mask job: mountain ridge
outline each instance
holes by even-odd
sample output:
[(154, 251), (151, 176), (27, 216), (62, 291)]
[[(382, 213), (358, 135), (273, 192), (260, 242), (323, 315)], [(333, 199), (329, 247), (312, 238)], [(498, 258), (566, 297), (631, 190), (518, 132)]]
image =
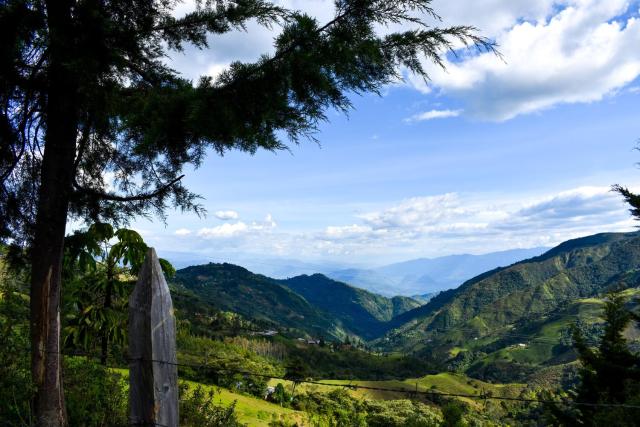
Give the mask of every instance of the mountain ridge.
[[(501, 347), (496, 343), (505, 341), (505, 337), (530, 336), (535, 324), (543, 324), (553, 318), (566, 316), (567, 307), (586, 298), (601, 297), (603, 293), (618, 287), (627, 289), (637, 287), (640, 276), (640, 232), (626, 233), (604, 233), (566, 241), (539, 256), (486, 272), (469, 280), (456, 289), (443, 292), (424, 305), (404, 313), (394, 319), (395, 327), (377, 342), (383, 347), (416, 351), (444, 360), (455, 350), (457, 355), (461, 348), (476, 352), (494, 351)], [(559, 341), (559, 337), (555, 334), (553, 339)]]
[(431, 258), (418, 258), (369, 269), (361, 269), (353, 268), (333, 271), (325, 274), (332, 279), (349, 283), (355, 286), (388, 296), (395, 294), (407, 296), (439, 292), (454, 288), (477, 275), (500, 266), (506, 266), (518, 261), (542, 254), (550, 248), (537, 247), (524, 249), (514, 249), (478, 255), (466, 254), (457, 254)]

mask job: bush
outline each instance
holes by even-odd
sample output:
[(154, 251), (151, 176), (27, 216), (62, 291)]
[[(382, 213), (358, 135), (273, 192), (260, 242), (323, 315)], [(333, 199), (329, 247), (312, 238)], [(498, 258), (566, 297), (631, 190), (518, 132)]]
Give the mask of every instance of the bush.
[(128, 411), (127, 406), (128, 398), (125, 378), (94, 361), (79, 357), (69, 357), (64, 360), (65, 364), (64, 377), (65, 395), (69, 425), (83, 427), (124, 426), (128, 424)]
[(367, 425), (373, 427), (431, 427), (440, 426), (442, 422), (442, 418), (438, 412), (432, 408), (424, 404), (407, 400), (392, 400), (390, 401), (367, 401), (366, 408), (368, 413), (367, 418)]
[(31, 412), (30, 403), (33, 397), (34, 389), (31, 382), (30, 367), (28, 312), (29, 303), (24, 276), (8, 270), (2, 256), (2, 247), (0, 247), (0, 344), (0, 417), (0, 424), (10, 426), (22, 426), (31, 424), (30, 416)]
[(220, 391), (212, 389), (206, 390), (200, 385), (192, 389), (186, 382), (180, 382), (179, 386), (180, 404), (180, 426), (207, 427), (233, 427), (244, 426), (237, 419), (235, 411), (235, 401), (228, 407), (215, 403), (215, 395)]

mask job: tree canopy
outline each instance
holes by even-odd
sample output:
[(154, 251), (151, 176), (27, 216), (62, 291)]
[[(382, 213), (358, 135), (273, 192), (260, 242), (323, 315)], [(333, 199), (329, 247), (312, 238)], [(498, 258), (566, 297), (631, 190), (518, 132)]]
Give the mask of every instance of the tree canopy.
[[(161, 214), (171, 205), (199, 211), (196, 198), (180, 181), (184, 164), (200, 165), (208, 149), (223, 154), (232, 148), (252, 153), (259, 149), (280, 150), (311, 135), (329, 107), (345, 111), (350, 108), (349, 93), (378, 92), (382, 86), (398, 79), (403, 68), (426, 77), (422, 61), (424, 57), (442, 66), (442, 56), (459, 41), (492, 51), (492, 43), (476, 35), (474, 28), (463, 26), (436, 28), (426, 25), (423, 16), (437, 17), (428, 0), (337, 0), (335, 19), (321, 24), (314, 17), (260, 0), (240, 0), (229, 2), (199, 2), (196, 10), (181, 17), (173, 16), (175, 1), (61, 1), (55, 8), (67, 8), (70, 26), (53, 30), (50, 7), (45, 1), (7, 1), (0, 10), (0, 32), (3, 42), (0, 53), (0, 217), (2, 237), (27, 241), (33, 233), (47, 123), (46, 105), (49, 95), (54, 36), (64, 44), (62, 68), (71, 86), (75, 127), (73, 171), (70, 213), (73, 217), (122, 224), (134, 215)], [(252, 63), (235, 62), (216, 79), (205, 75), (196, 81), (186, 79), (168, 65), (167, 55), (191, 45), (201, 49), (216, 48), (214, 35), (245, 28), (249, 20), (282, 29), (274, 40), (275, 52)], [(375, 29), (395, 23), (412, 29), (380, 35)]]

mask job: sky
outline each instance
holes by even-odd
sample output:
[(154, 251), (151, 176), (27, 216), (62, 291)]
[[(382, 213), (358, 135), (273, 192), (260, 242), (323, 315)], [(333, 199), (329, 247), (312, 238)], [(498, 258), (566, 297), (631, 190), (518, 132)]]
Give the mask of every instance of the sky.
[[(640, 101), (640, 3), (617, 0), (534, 1), (526, 0), (434, 0), (433, 7), (442, 17), (441, 25), (471, 24), (499, 44), (502, 59), (488, 53), (462, 52), (457, 58), (449, 57), (444, 71), (425, 61), (431, 80), (426, 82), (405, 73), (405, 80), (386, 87), (381, 95), (350, 96), (355, 108), (346, 115), (331, 110), (315, 136), (319, 143), (304, 141), (287, 152), (229, 153), (222, 158), (212, 153), (198, 170), (186, 170), (185, 186), (202, 196), (207, 217), (170, 211), (166, 222), (139, 220), (132, 224), (157, 251), (193, 253), (219, 261), (241, 262), (248, 259), (286, 259), (368, 266), (417, 258), (466, 253), (478, 254), (514, 248), (552, 246), (566, 240), (599, 232), (632, 231), (636, 226), (621, 198), (609, 190), (614, 183), (640, 190), (638, 105)], [(201, 75), (217, 76), (232, 60), (253, 61), (261, 54), (272, 52), (272, 38), (277, 29), (268, 30), (251, 23), (246, 31), (211, 38), (209, 50), (177, 52), (169, 60), (172, 66), (194, 81)], [(331, 0), (286, 1), (279, 3), (305, 11), (325, 23), (334, 15)], [(186, 2), (175, 11), (178, 16), (193, 7)]]

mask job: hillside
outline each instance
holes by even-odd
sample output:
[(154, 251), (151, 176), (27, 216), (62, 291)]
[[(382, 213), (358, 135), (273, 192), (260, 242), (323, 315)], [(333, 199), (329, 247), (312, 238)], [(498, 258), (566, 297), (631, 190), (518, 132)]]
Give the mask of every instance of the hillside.
[(329, 314), (340, 322), (343, 327), (368, 340), (375, 338), (388, 329), (388, 322), (394, 317), (421, 305), (418, 301), (407, 297), (397, 297), (389, 298), (333, 280), (321, 274), (303, 275), (281, 281), (286, 286), (305, 298), (309, 303)]
[(209, 264), (188, 267), (177, 271), (173, 283), (191, 291), (204, 301), (219, 310), (235, 312), (249, 319), (269, 322), (284, 327), (298, 329), (312, 335), (323, 335), (339, 339), (345, 336), (345, 332), (325, 313), (313, 306), (302, 297), (277, 281), (261, 275), (256, 275), (241, 267), (230, 264)]
[(204, 312), (207, 306), (223, 311), (238, 313), (247, 319), (269, 324), (286, 329), (293, 328), (315, 337), (323, 336), (341, 340), (347, 335), (355, 335), (365, 340), (377, 338), (389, 329), (389, 321), (394, 317), (419, 306), (419, 301), (406, 297), (388, 298), (332, 280), (320, 274), (304, 275), (285, 280), (278, 280), (253, 273), (244, 268), (230, 264), (209, 264), (188, 267), (178, 271), (173, 282), (178, 290), (183, 289), (190, 292), (181, 296), (179, 307), (185, 310), (189, 304), (200, 312)]
[[(552, 348), (560, 342), (561, 334), (566, 332), (568, 325), (581, 316), (591, 323), (597, 315), (589, 307), (588, 298), (600, 296), (607, 291), (621, 286), (627, 288), (637, 286), (640, 273), (640, 233), (606, 233), (568, 241), (537, 257), (485, 273), (466, 282), (457, 289), (444, 292), (436, 296), (427, 304), (398, 316), (394, 321), (399, 326), (378, 342), (385, 349), (400, 349), (428, 354), (441, 360), (458, 355), (460, 351), (470, 350), (487, 354), (515, 345), (530, 349), (535, 346), (529, 342), (544, 336)], [(539, 355), (525, 363), (533, 364), (550, 363), (571, 360), (570, 356), (562, 360), (559, 347), (544, 356)]]
[(433, 258), (421, 258), (387, 265), (372, 269), (358, 269), (354, 268), (331, 271), (326, 274), (333, 279), (341, 281), (384, 295), (411, 295), (432, 293), (457, 287), (464, 282), (484, 272), (498, 267), (511, 265), (516, 262), (542, 254), (546, 248), (532, 248), (530, 249), (516, 249), (479, 255), (462, 254)]

